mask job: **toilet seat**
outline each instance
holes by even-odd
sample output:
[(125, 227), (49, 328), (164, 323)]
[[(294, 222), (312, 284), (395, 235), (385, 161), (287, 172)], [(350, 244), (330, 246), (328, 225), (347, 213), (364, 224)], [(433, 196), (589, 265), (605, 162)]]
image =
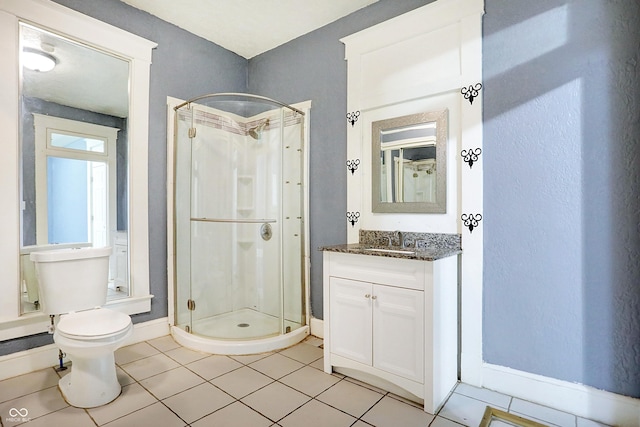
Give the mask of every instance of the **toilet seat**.
[(55, 330), (61, 335), (70, 339), (85, 340), (99, 340), (115, 336), (127, 331), (132, 325), (130, 317), (124, 313), (102, 308), (98, 308), (84, 311), (71, 313), (62, 316)]

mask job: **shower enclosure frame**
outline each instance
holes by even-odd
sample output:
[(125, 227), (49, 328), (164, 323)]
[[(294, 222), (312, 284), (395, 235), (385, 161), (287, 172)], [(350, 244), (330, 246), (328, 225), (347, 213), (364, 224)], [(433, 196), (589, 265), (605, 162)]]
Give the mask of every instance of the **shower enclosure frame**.
[[(167, 202), (168, 294), (168, 317), (171, 334), (177, 342), (187, 347), (206, 352), (220, 354), (251, 354), (275, 350), (287, 347), (303, 340), (310, 332), (309, 275), (310, 258), (309, 239), (309, 189), (308, 185), (309, 163), (309, 111), (311, 107), (311, 101), (300, 102), (292, 106), (258, 95), (238, 93), (220, 93), (200, 96), (186, 101), (167, 96)], [(304, 133), (302, 143), (302, 217), (302, 281), (303, 311), (304, 325), (290, 332), (265, 338), (241, 340), (224, 340), (206, 337), (188, 332), (177, 326), (177, 313), (176, 306), (177, 296), (176, 261), (175, 193), (175, 152), (176, 136), (175, 115), (180, 108), (203, 99), (216, 97), (239, 97), (287, 108), (303, 116)]]

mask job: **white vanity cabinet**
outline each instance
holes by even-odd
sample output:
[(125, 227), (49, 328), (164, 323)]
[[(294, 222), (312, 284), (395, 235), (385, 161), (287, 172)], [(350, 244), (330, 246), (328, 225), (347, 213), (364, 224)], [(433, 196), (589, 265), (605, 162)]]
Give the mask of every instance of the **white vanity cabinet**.
[(345, 357), (406, 378), (422, 383), (424, 379), (423, 359), (424, 325), (423, 292), (399, 287), (380, 285), (336, 277), (330, 277), (330, 325), (332, 336), (330, 347), (332, 354)]
[(457, 257), (453, 256), (433, 261), (428, 261), (324, 251), (324, 370), (328, 373), (336, 371), (410, 398), (424, 400), (424, 411), (435, 413), (457, 382)]

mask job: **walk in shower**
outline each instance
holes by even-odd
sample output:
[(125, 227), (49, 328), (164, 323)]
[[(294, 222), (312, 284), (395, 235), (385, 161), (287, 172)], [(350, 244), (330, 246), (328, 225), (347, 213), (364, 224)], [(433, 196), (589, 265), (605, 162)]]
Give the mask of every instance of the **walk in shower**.
[(176, 105), (168, 110), (173, 116), (173, 191), (169, 198), (174, 200), (172, 215), (174, 306), (172, 333), (176, 340), (187, 347), (220, 354), (246, 354), (272, 350), (294, 344), (308, 335), (307, 291), (308, 263), (306, 236), (306, 151), (308, 104), (297, 108), (257, 95), (223, 93), (203, 96)]

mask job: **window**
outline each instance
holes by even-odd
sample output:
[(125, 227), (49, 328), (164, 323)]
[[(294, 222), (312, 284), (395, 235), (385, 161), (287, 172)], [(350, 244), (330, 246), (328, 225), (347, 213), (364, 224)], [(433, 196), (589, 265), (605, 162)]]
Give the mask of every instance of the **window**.
[(35, 160), (36, 194), (36, 241), (38, 245), (88, 242), (97, 247), (112, 245), (112, 235), (116, 228), (116, 141), (118, 129), (48, 116), (38, 114), (34, 114), (36, 156)]

